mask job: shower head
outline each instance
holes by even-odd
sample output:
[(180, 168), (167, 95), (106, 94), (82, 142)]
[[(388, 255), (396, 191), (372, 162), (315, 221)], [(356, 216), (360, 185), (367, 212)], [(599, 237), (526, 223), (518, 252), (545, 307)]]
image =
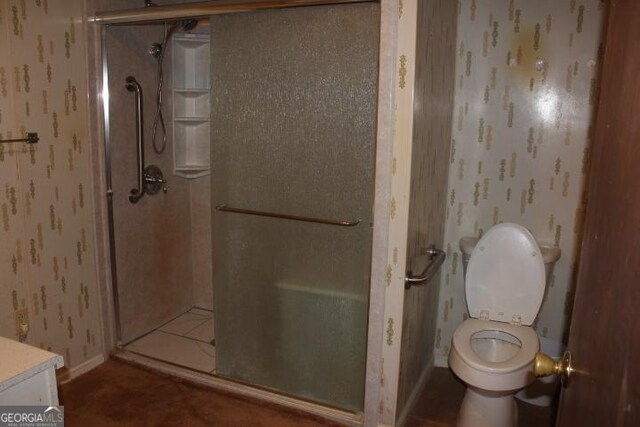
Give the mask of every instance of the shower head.
[(198, 20), (196, 19), (188, 19), (182, 21), (181, 24), (183, 31), (192, 31), (198, 24)]
[(179, 29), (179, 28), (186, 32), (193, 30), (198, 24), (198, 19), (184, 19), (186, 20), (177, 21), (170, 24), (165, 23), (165, 35), (163, 41), (158, 43), (152, 43), (148, 51), (150, 55), (159, 60), (163, 57), (165, 48), (168, 41), (175, 31)]

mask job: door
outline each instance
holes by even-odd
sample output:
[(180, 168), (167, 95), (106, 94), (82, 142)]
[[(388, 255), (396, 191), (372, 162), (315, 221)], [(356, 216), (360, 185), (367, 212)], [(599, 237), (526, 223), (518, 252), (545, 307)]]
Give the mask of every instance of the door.
[(353, 411), (362, 410), (363, 402), (371, 244), (379, 24), (379, 5), (373, 3), (338, 6), (310, 7), (211, 17), (212, 117), (212, 207), (214, 288), (214, 311), (216, 330), (216, 373), (221, 376)]
[(557, 424), (561, 426), (640, 426), (640, 54), (640, 3), (636, 0), (613, 0), (610, 7), (600, 100), (596, 125), (584, 236), (568, 348), (574, 354), (576, 371), (562, 393)]

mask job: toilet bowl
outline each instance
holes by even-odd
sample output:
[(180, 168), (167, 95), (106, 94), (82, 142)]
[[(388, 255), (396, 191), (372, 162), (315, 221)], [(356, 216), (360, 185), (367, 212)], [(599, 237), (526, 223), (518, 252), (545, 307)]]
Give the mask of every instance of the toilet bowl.
[(465, 291), (469, 316), (454, 332), (449, 358), (450, 369), (468, 386), (458, 416), (458, 427), (514, 427), (518, 421), (514, 394), (534, 381), (534, 362), (540, 346), (538, 336), (531, 326), (540, 309), (544, 294), (546, 282), (545, 260), (537, 243), (529, 231), (518, 224), (504, 223), (493, 227), (477, 242), (470, 257), (465, 277)]

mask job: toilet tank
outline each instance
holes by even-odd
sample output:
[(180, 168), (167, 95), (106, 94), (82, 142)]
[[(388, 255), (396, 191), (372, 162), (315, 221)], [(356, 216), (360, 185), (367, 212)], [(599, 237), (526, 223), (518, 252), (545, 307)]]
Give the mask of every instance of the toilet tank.
[[(538, 246), (540, 247), (545, 269), (545, 283), (548, 284), (552, 274), (555, 264), (560, 257), (561, 253), (560, 248), (550, 245), (543, 244), (538, 241)], [(460, 239), (459, 246), (463, 256), (463, 269), (465, 277), (466, 277), (467, 266), (472, 252), (479, 240), (479, 237), (464, 237)]]

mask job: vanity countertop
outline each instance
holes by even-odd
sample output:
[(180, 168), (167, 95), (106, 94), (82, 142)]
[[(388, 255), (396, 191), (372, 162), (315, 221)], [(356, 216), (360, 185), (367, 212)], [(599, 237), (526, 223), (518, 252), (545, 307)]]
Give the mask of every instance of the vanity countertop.
[(0, 337), (0, 392), (28, 378), (53, 366), (57, 369), (64, 366), (64, 361), (62, 356), (36, 347), (18, 342), (4, 337)]

